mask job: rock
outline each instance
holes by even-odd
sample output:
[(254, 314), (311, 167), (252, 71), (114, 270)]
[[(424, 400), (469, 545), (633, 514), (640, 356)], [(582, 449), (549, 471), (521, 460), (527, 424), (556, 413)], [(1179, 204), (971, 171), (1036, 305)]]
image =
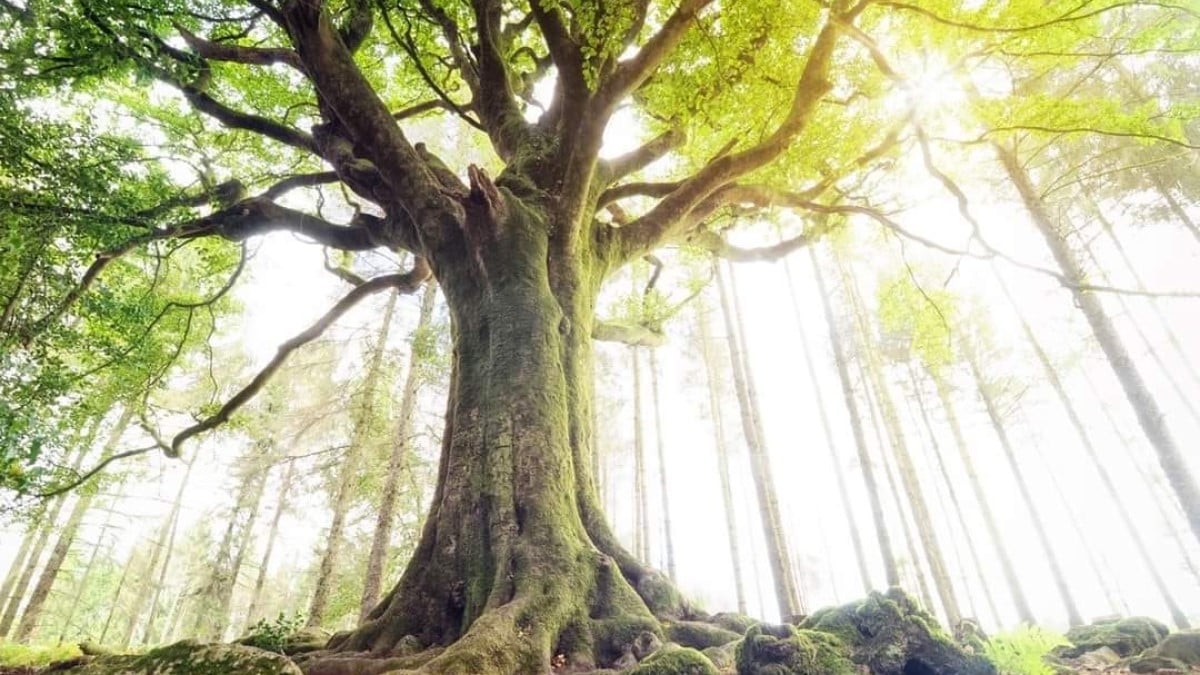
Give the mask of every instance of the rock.
[(931, 616), (917, 607), (913, 599), (896, 587), (883, 593), (873, 592), (864, 600), (838, 607), (819, 610), (807, 619), (799, 628), (831, 633), (841, 639), (854, 663), (864, 665), (875, 675), (995, 675), (997, 669), (982, 655), (968, 653), (953, 642), (941, 629)]
[(660, 649), (640, 664), (630, 675), (719, 675), (718, 671), (710, 661), (697, 650), (688, 647), (671, 646)]
[(1058, 656), (1073, 658), (1102, 647), (1109, 647), (1123, 658), (1138, 654), (1154, 646), (1167, 636), (1169, 629), (1163, 624), (1153, 619), (1145, 617), (1130, 617), (1117, 619), (1104, 619), (1085, 626), (1081, 626), (1070, 629), (1065, 636), (1073, 645), (1056, 648), (1053, 653)]
[(1159, 668), (1173, 668), (1185, 670), (1189, 667), (1200, 666), (1200, 631), (1182, 631), (1169, 634), (1153, 647), (1145, 651), (1130, 662), (1130, 670), (1135, 673), (1152, 672)]
[(778, 626), (764, 625), (751, 626), (736, 651), (737, 675), (852, 675), (858, 671), (848, 657), (846, 649), (838, 637), (826, 632), (798, 629), (788, 624)]
[(1121, 656), (1107, 646), (1102, 648), (1085, 653), (1076, 658), (1072, 662), (1076, 667), (1097, 669), (1100, 670), (1117, 663), (1121, 660)]
[(734, 632), (710, 623), (695, 621), (681, 621), (667, 626), (666, 635), (668, 639), (683, 646), (701, 650), (711, 647), (717, 647), (737, 640), (742, 636), (742, 632)]
[(712, 623), (725, 629), (737, 633), (740, 637), (752, 626), (762, 622), (747, 615), (734, 612), (722, 612), (712, 616), (709, 620)]
[(154, 649), (142, 655), (117, 655), (96, 657), (81, 667), (68, 671), (73, 675), (224, 675), (231, 672), (240, 675), (303, 675), (298, 667), (284, 656), (252, 647), (234, 644), (204, 644), (187, 640), (167, 646)]
[(713, 664), (719, 671), (726, 672), (732, 672), (736, 665), (736, 655), (737, 649), (741, 642), (739, 639), (738, 641), (715, 647), (710, 647), (701, 651)]
[(963, 618), (954, 628), (954, 642), (969, 654), (977, 654), (981, 655), (985, 653), (985, 648), (988, 638), (986, 634), (975, 619)]

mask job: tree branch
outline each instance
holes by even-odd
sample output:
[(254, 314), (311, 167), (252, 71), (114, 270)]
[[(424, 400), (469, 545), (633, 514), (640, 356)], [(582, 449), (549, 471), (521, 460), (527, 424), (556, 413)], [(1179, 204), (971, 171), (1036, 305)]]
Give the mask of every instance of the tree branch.
[(178, 457), (182, 444), (190, 438), (219, 426), (229, 420), (233, 413), (249, 401), (260, 391), (294, 351), (318, 337), (333, 323), (366, 297), (385, 290), (395, 289), (403, 293), (414, 293), (430, 275), (430, 269), (423, 258), (418, 257), (412, 270), (404, 274), (393, 274), (376, 277), (351, 290), (310, 327), (280, 345), (274, 358), (241, 390), (231, 398), (213, 415), (179, 432), (171, 442), (168, 456)]
[(638, 148), (623, 155), (602, 162), (602, 169), (606, 182), (615, 181), (640, 170), (662, 157), (685, 142), (686, 136), (682, 130), (673, 128), (654, 138)]
[(303, 67), (297, 53), (291, 49), (279, 48), (263, 48), (209, 41), (194, 34), (175, 21), (174, 26), (191, 49), (202, 58), (217, 61), (231, 62), (248, 65), (271, 65), (281, 62), (303, 73)]
[(660, 330), (653, 329), (645, 325), (597, 321), (593, 327), (592, 338), (599, 341), (614, 342), (635, 346), (657, 347), (665, 344), (666, 340), (665, 334)]

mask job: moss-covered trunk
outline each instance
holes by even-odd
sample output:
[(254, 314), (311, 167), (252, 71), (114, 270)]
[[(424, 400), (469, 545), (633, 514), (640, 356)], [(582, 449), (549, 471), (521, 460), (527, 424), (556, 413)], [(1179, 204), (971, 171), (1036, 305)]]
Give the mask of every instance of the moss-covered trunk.
[[(623, 645), (642, 630), (659, 631), (649, 605), (666, 614), (679, 607), (672, 590), (620, 548), (602, 517), (591, 471), (591, 332), (594, 301), (605, 262), (585, 245), (568, 254), (551, 241), (550, 210), (526, 205), (506, 190), (491, 194), (490, 212), (468, 215), (467, 250), (461, 254), (444, 250), (431, 261), (451, 311), (453, 343), (452, 373), (437, 485), (421, 540), (400, 582), (356, 631), (330, 644), (338, 652), (370, 652), (373, 657), (396, 656), (413, 635), (425, 646), (453, 645), (424, 666), (423, 673), (546, 673), (558, 654), (576, 665), (606, 665), (623, 656)], [(345, 672), (332, 657), (305, 666), (310, 673)]]

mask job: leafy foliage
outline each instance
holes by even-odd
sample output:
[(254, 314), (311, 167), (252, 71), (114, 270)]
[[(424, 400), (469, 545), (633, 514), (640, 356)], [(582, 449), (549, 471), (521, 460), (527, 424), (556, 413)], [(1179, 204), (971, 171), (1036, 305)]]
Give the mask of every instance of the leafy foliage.
[(305, 621), (304, 615), (298, 612), (289, 616), (281, 611), (275, 619), (261, 619), (250, 627), (247, 635), (241, 642), (247, 645), (282, 654), (288, 638), (304, 627)]
[(1070, 644), (1064, 636), (1038, 626), (1025, 624), (1013, 631), (992, 636), (985, 645), (985, 654), (997, 667), (1002, 675), (1052, 675), (1057, 671), (1043, 660), (1054, 647)]

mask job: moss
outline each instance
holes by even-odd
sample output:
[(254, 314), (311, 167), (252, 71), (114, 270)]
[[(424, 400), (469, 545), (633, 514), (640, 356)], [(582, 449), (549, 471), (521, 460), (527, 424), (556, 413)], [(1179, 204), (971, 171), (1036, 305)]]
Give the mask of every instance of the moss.
[(1153, 672), (1158, 668), (1174, 668), (1185, 671), (1190, 667), (1200, 665), (1200, 631), (1183, 631), (1170, 634), (1152, 648), (1147, 650), (1130, 662), (1130, 670), (1135, 673), (1148, 672)]
[(615, 662), (627, 653), (632, 653), (636, 642), (644, 634), (659, 635), (661, 630), (659, 625), (653, 618), (634, 616), (599, 620), (593, 622), (592, 633), (598, 662), (602, 664), (610, 664)]
[(725, 629), (736, 633), (742, 636), (752, 626), (762, 622), (744, 614), (733, 612), (723, 612), (714, 615), (710, 618), (710, 622)]
[(631, 672), (631, 675), (718, 675), (718, 671), (709, 659), (694, 649), (683, 647), (671, 648), (665, 648), (650, 656)]
[(98, 657), (80, 669), (71, 671), (76, 675), (225, 675), (232, 672), (241, 675), (302, 675), (297, 666), (286, 657), (251, 647), (225, 644), (202, 644), (192, 641), (185, 641), (152, 650), (141, 656), (120, 656)]
[(683, 621), (668, 625), (666, 635), (668, 639), (681, 645), (701, 650), (711, 647), (721, 646), (737, 640), (742, 635), (709, 623), (694, 621)]
[(687, 602), (668, 578), (658, 572), (651, 572), (638, 580), (637, 589), (638, 594), (653, 613), (660, 618), (685, 618), (690, 612)]
[(789, 624), (775, 626), (759, 625), (751, 627), (737, 650), (736, 657), (737, 672), (741, 675), (852, 675), (856, 672), (854, 664), (848, 657), (844, 646), (840, 639), (829, 633), (807, 630), (799, 630)]
[(1169, 629), (1163, 624), (1153, 619), (1145, 617), (1130, 617), (1096, 622), (1089, 625), (1072, 628), (1066, 636), (1073, 646), (1057, 650), (1056, 654), (1070, 658), (1107, 646), (1123, 657), (1132, 656), (1153, 647), (1168, 635)]
[(81, 655), (80, 649), (75, 645), (42, 646), (17, 644), (0, 640), (0, 665), (17, 667), (24, 666), (40, 666), (59, 661), (75, 658)]
[(933, 618), (918, 607), (913, 599), (899, 589), (892, 589), (885, 593), (872, 593), (863, 600), (838, 607), (819, 610), (802, 622), (800, 628), (828, 633), (837, 637), (845, 644), (854, 663), (867, 666), (872, 672), (888, 675), (917, 671), (934, 675), (993, 675), (997, 670), (985, 657), (968, 653), (956, 645), (941, 629)]
[(713, 664), (720, 672), (731, 672), (735, 669), (736, 663), (736, 656), (737, 650), (741, 643), (740, 638), (738, 641), (716, 647), (710, 647), (701, 651)]

